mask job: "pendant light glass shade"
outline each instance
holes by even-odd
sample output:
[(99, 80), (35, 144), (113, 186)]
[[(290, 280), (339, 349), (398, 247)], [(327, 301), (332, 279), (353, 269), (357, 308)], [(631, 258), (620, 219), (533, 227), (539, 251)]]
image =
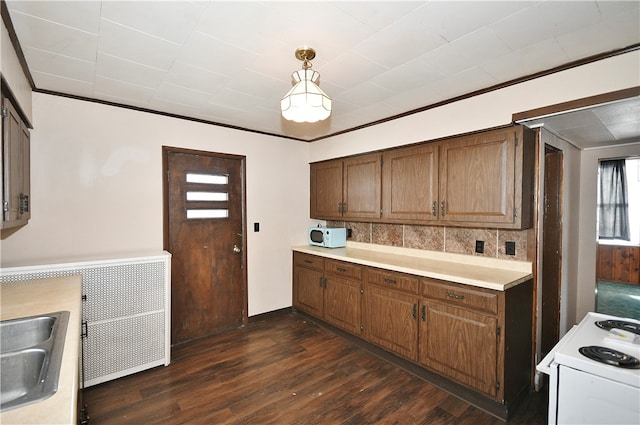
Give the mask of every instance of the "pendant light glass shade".
[(320, 74), (311, 69), (311, 64), (306, 60), (314, 57), (306, 57), (300, 53), (300, 48), (296, 53), (297, 58), (304, 60), (303, 69), (294, 72), (292, 75), (294, 85), (288, 93), (281, 99), (281, 107), (282, 115), (285, 119), (296, 122), (309, 122), (311, 123), (323, 120), (329, 117), (331, 113), (331, 99), (318, 87)]

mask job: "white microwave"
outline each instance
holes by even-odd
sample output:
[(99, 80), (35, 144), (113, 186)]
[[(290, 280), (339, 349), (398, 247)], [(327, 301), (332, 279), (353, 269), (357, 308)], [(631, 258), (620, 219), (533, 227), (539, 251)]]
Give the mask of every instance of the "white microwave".
[(346, 228), (310, 227), (309, 227), (308, 232), (308, 241), (309, 245), (319, 246), (324, 247), (331, 248), (346, 247)]

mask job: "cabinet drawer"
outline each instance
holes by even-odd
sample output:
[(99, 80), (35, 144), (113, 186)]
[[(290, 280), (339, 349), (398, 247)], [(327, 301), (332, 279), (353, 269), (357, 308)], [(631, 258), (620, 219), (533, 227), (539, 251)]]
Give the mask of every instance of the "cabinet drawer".
[(357, 279), (361, 279), (362, 271), (362, 266), (355, 264), (338, 261), (330, 260), (326, 260), (325, 264), (325, 268), (326, 272), (346, 277), (349, 277)]
[(405, 274), (388, 271), (378, 269), (368, 268), (368, 282), (406, 292), (417, 294), (418, 292), (419, 278)]
[(322, 257), (311, 255), (303, 253), (295, 252), (294, 255), (294, 265), (313, 269), (321, 271), (325, 270), (324, 269), (325, 261)]
[(498, 308), (498, 300), (497, 293), (489, 290), (483, 290), (480, 288), (473, 288), (457, 284), (448, 283), (440, 281), (428, 279), (422, 279), (422, 295), (425, 297), (445, 301), (459, 306), (463, 306), (497, 314)]

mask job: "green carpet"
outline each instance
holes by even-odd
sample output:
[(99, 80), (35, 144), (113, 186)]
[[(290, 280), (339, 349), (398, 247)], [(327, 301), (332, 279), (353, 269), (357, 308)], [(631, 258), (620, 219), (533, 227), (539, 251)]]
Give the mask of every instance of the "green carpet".
[(631, 318), (640, 320), (640, 285), (603, 281), (598, 281), (596, 285), (596, 312), (627, 318)]

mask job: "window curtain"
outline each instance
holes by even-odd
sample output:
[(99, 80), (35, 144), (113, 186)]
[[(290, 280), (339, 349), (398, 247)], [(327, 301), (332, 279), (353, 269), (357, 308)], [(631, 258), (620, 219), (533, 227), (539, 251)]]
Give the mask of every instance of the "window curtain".
[(599, 220), (599, 238), (604, 239), (611, 239), (630, 240), (629, 229), (627, 184), (625, 166), (625, 159), (619, 160), (600, 161), (599, 180), (598, 206)]

